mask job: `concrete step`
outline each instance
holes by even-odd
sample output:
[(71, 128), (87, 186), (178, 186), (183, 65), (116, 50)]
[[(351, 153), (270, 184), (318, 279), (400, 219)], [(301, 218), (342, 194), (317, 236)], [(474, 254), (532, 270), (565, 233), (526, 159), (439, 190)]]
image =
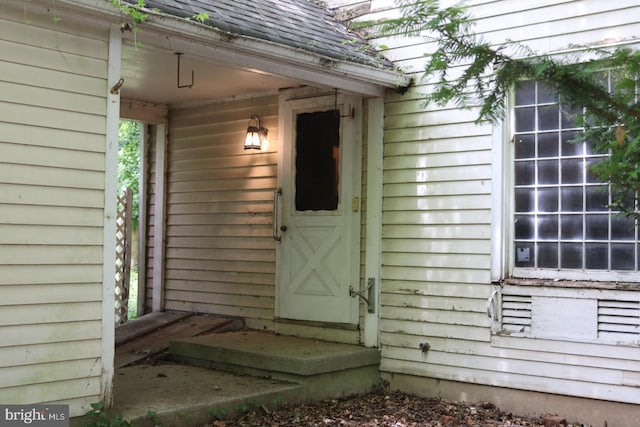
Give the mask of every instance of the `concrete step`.
[(345, 344), (328, 342), (255, 331), (238, 331), (175, 340), (170, 343), (170, 357), (175, 360), (186, 362), (199, 366), (287, 381), (304, 385), (302, 390), (296, 397), (297, 402), (335, 398), (352, 394), (368, 392), (378, 385), (380, 380), (379, 370), (380, 350)]
[[(298, 395), (304, 388), (301, 384), (236, 374), (194, 366), (165, 362), (155, 365), (136, 365), (117, 369), (114, 381), (114, 405), (108, 412), (111, 417), (120, 416), (139, 427), (152, 427), (160, 425), (164, 427), (194, 427), (209, 424), (216, 419), (233, 417), (247, 411), (260, 410), (271, 410), (286, 402), (295, 401)], [(72, 418), (71, 427), (78, 427), (97, 424), (91, 416)]]

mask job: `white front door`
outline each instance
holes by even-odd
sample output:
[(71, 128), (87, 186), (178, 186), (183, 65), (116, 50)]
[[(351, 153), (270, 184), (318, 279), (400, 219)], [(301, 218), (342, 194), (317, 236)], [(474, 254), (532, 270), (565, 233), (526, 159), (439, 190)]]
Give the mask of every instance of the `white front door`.
[(281, 154), (280, 185), (282, 189), (277, 229), (282, 235), (278, 246), (277, 299), (277, 314), (279, 318), (322, 322), (356, 324), (358, 320), (358, 300), (350, 296), (349, 288), (359, 289), (361, 139), (360, 132), (361, 102), (357, 97), (331, 96), (283, 101), (281, 105), (283, 136)]

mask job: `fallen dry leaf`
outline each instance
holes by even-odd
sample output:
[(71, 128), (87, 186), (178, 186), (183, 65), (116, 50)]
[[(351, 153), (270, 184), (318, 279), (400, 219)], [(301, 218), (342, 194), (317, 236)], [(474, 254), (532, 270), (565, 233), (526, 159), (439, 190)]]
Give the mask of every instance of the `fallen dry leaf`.
[(425, 398), (398, 392), (385, 392), (381, 391), (342, 399), (334, 399), (312, 404), (285, 406), (272, 410), (268, 413), (262, 410), (245, 414), (241, 418), (223, 421), (224, 425), (213, 423), (211, 427), (266, 427), (300, 426), (391, 427), (443, 427), (447, 426), (500, 427), (543, 427), (542, 419), (531, 419), (504, 412), (491, 403), (485, 402), (470, 403), (449, 401), (435, 398)]

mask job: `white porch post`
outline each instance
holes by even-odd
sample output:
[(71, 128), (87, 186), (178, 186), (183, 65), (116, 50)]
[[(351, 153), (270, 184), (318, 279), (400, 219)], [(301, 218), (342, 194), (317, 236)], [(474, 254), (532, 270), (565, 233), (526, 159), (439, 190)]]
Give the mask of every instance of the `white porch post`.
[(368, 105), (367, 132), (368, 137), (367, 148), (367, 174), (366, 229), (365, 286), (372, 280), (374, 288), (375, 302), (375, 311), (370, 314), (366, 309), (364, 317), (364, 345), (368, 347), (379, 347), (379, 319), (381, 286), (380, 279), (381, 253), (382, 225), (383, 153), (384, 105), (383, 98), (371, 98), (366, 101)]
[(106, 406), (110, 406), (113, 398), (112, 391), (112, 383), (114, 371), (115, 313), (114, 303), (116, 244), (116, 202), (118, 182), (118, 154), (120, 99), (119, 92), (112, 93), (111, 89), (120, 80), (121, 64), (121, 34), (118, 25), (112, 25), (110, 29), (109, 44), (106, 126), (104, 209), (103, 244), (102, 323), (102, 350), (101, 359), (102, 365), (101, 396)]
[(164, 311), (164, 272), (165, 228), (165, 208), (166, 174), (167, 125), (163, 124), (156, 125), (155, 143), (156, 145), (156, 156), (155, 175), (156, 183), (155, 196), (154, 219), (153, 273), (152, 296), (152, 312)]
[(148, 197), (147, 189), (148, 173), (147, 169), (149, 164), (149, 159), (147, 158), (149, 139), (149, 127), (146, 123), (142, 123), (139, 144), (140, 142), (139, 153), (140, 159), (139, 172), (139, 209), (138, 232), (138, 270), (137, 311), (138, 317), (144, 313), (146, 300), (147, 266), (147, 217), (148, 213), (147, 209)]

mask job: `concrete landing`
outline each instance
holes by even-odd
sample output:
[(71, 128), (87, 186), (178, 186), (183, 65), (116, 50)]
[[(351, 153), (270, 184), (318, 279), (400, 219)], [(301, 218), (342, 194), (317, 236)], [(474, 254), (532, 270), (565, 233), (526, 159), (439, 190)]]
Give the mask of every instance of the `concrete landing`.
[[(285, 402), (295, 400), (301, 389), (301, 385), (276, 380), (241, 375), (199, 367), (166, 362), (155, 365), (137, 365), (117, 369), (114, 378), (114, 405), (108, 412), (114, 416), (119, 415), (140, 427), (151, 427), (159, 425), (166, 427), (193, 427), (205, 425), (218, 418), (231, 417), (243, 412), (260, 408), (270, 410)], [(71, 427), (78, 427), (91, 424), (90, 417), (72, 418)]]
[(170, 343), (170, 354), (173, 359), (200, 366), (302, 384), (304, 388), (297, 396), (297, 401), (308, 401), (335, 398), (352, 394), (368, 392), (378, 385), (380, 380), (379, 370), (380, 350), (353, 345), (328, 342), (255, 331), (238, 331), (175, 340)]

